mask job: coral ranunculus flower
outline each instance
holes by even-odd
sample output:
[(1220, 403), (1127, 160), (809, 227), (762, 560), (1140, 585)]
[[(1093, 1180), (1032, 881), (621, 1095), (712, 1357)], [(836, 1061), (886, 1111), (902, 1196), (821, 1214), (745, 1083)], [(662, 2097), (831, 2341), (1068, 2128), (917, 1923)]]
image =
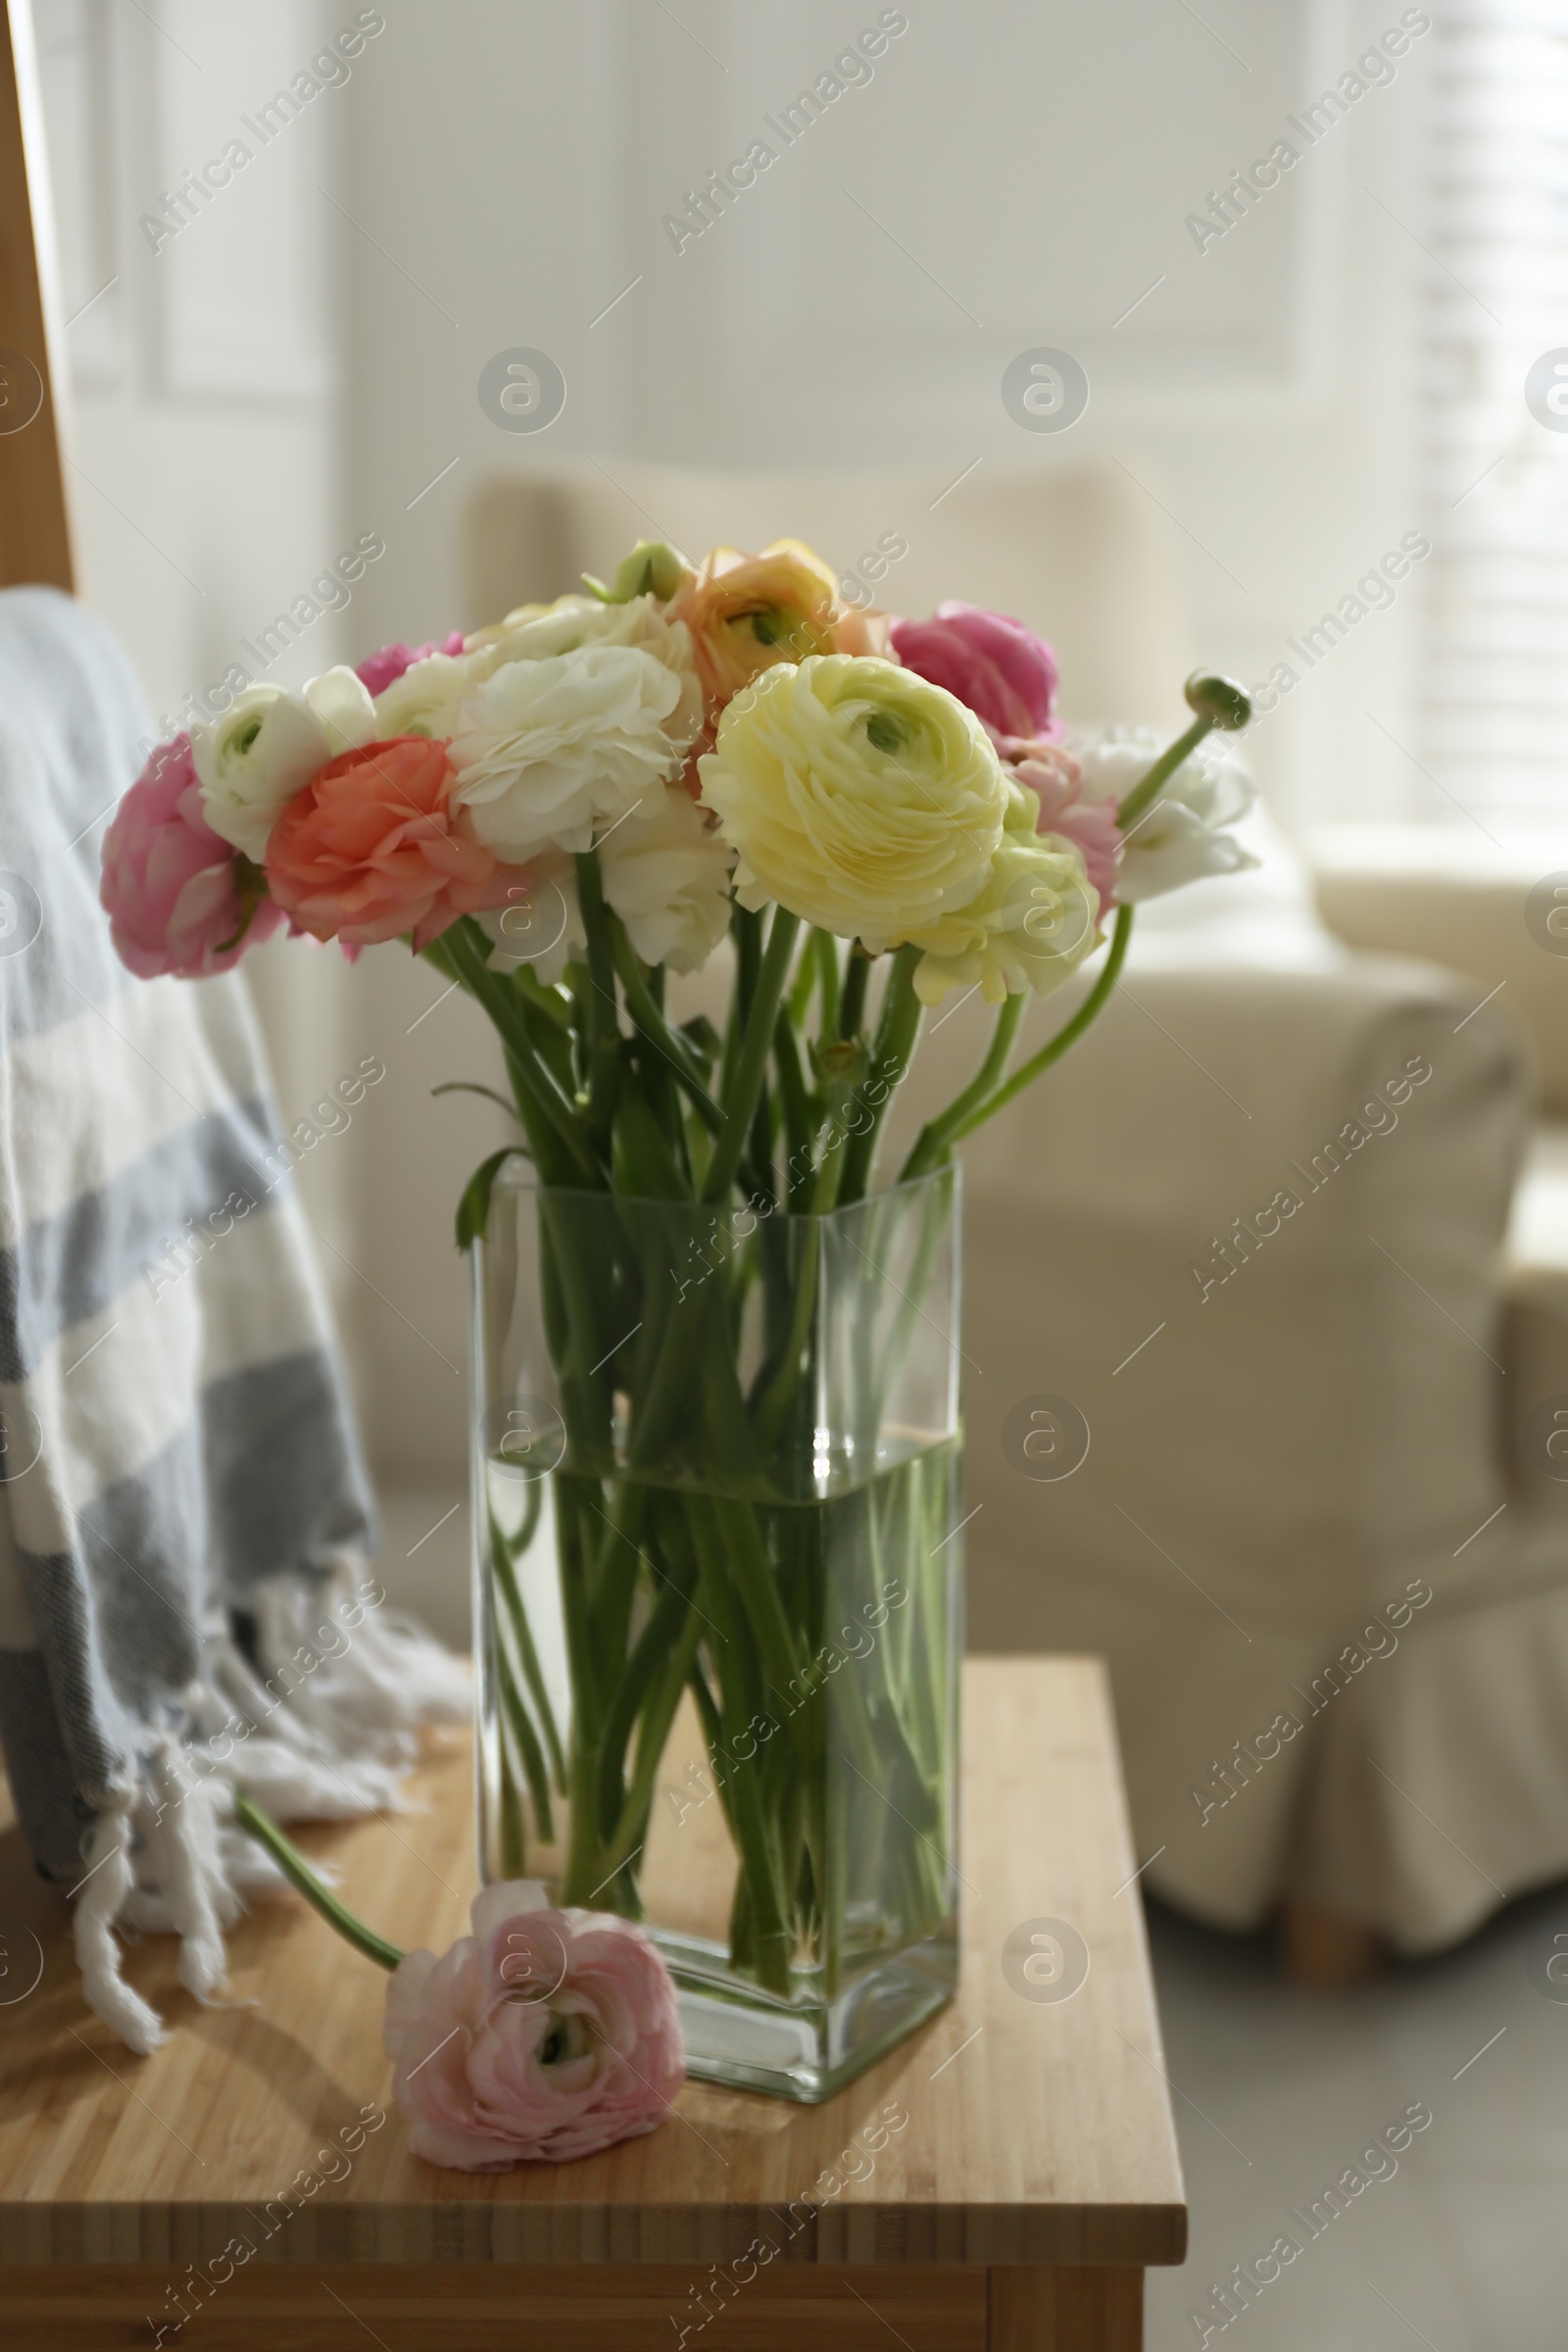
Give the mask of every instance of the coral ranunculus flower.
[(408, 735), (351, 750), (324, 767), (285, 808), (269, 840), (266, 863), (270, 894), (300, 927), (321, 940), (337, 937), (350, 946), (373, 945), (411, 931), (417, 951), (463, 914), (507, 905), (521, 869), (502, 865), (462, 828), (448, 805), (453, 776), (445, 744)]
[(801, 542), (781, 539), (754, 558), (726, 546), (710, 551), (698, 573), (688, 576), (667, 608), (668, 618), (685, 622), (690, 631), (710, 726), (735, 693), (769, 666), (835, 651), (835, 628), (841, 613), (835, 578), (825, 564)]

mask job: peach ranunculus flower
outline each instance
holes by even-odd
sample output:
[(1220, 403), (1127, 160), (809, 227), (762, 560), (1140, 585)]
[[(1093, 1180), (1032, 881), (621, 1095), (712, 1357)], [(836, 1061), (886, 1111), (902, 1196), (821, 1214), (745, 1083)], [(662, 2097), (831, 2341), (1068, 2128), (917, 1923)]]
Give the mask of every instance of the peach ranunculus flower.
[(303, 931), (359, 948), (411, 932), (417, 952), (464, 914), (505, 905), (523, 875), (475, 841), (448, 806), (454, 777), (445, 743), (406, 735), (347, 752), (326, 765), (287, 804), (270, 833), (265, 866), (271, 895)]
[(683, 621), (690, 631), (710, 728), (735, 694), (770, 666), (835, 651), (835, 633), (843, 613), (834, 576), (819, 557), (798, 540), (779, 540), (754, 558), (726, 546), (711, 550), (699, 571), (686, 577), (666, 609), (669, 619)]
[(614, 1915), (548, 1907), (536, 1883), (490, 1885), (472, 1902), (471, 1931), (439, 1959), (426, 1949), (405, 1954), (388, 1984), (383, 2044), (394, 2065), (394, 2098), (409, 2125), (411, 2150), (438, 2165), (473, 2172), (503, 2170), (520, 2161), (566, 2162), (654, 2130), (669, 2110), (683, 2081), (684, 2058), (673, 1984), (664, 1961), (642, 1929)]
[(858, 658), (869, 657), (884, 660), (898, 665), (901, 659), (893, 644), (895, 615), (879, 609), (865, 607), (845, 609), (834, 626), (832, 651)]

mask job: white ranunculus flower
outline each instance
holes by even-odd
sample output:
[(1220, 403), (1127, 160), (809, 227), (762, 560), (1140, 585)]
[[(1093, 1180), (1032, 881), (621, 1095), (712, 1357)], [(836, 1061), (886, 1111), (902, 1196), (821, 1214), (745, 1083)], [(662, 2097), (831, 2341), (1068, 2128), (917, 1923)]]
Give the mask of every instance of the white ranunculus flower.
[(407, 735), (419, 735), (434, 740), (445, 740), (455, 731), (459, 706), (472, 679), (466, 659), (437, 653), (414, 663), (374, 701), (378, 734), (384, 740)]
[[(1232, 753), (1205, 742), (1176, 769), (1153, 804), (1126, 836), (1117, 884), (1117, 900), (1132, 904), (1152, 899), (1208, 876), (1239, 871), (1259, 862), (1226, 830), (1245, 814), (1257, 796), (1249, 772)], [(1136, 730), (1072, 750), (1084, 772), (1080, 797), (1085, 801), (1120, 801), (1138, 784), (1164, 747), (1153, 731)]]
[(633, 951), (645, 964), (664, 964), (681, 974), (699, 969), (726, 932), (730, 911), (729, 883), (734, 855), (682, 786), (672, 785), (610, 830), (599, 853), (606, 902), (624, 924)]
[(654, 795), (680, 764), (684, 753), (665, 730), (682, 695), (678, 678), (651, 654), (630, 646), (587, 644), (567, 654), (507, 662), (464, 697), (449, 753), (457, 774), (451, 805), (465, 810), (475, 837), (505, 863), (524, 863), (549, 847), (578, 854), (592, 846), (596, 826), (607, 825)]
[(260, 863), (272, 826), (285, 804), (331, 759), (375, 738), (375, 709), (354, 671), (340, 665), (310, 681), (301, 696), (265, 682), (242, 690), (221, 719), (191, 729), (192, 753), (207, 821), (220, 837)]
[(680, 696), (664, 723), (666, 733), (684, 750), (696, 736), (702, 721), (703, 704), (690, 634), (684, 622), (668, 620), (655, 596), (645, 595), (621, 604), (608, 604), (586, 595), (565, 595), (550, 605), (520, 607), (502, 621), (466, 639), (466, 657), (471, 678), (478, 683), (508, 662), (554, 658), (591, 644), (632, 646), (653, 655), (680, 683)]
[(356, 749), (375, 739), (377, 732), (375, 706), (354, 668), (339, 663), (305, 684), (303, 699), (324, 729), (334, 758), (346, 751)]

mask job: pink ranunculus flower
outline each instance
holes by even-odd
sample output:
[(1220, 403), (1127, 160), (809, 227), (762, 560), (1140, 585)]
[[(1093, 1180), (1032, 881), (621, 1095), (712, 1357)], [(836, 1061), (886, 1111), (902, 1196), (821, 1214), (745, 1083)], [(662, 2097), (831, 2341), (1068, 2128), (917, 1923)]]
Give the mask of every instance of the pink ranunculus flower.
[(1008, 772), (1020, 783), (1029, 786), (1041, 801), (1037, 832), (1063, 837), (1075, 844), (1083, 855), (1089, 880), (1099, 894), (1102, 916), (1115, 899), (1122, 841), (1114, 800), (1087, 800), (1082, 797), (1083, 772), (1079, 761), (1054, 741), (1007, 738), (999, 746), (1009, 764)]
[(383, 647), (356, 665), (356, 674), (373, 699), (404, 674), (413, 663), (439, 652), (451, 658), (463, 654), (465, 642), (463, 631), (453, 631), (442, 641), (432, 641), (413, 649), (401, 642)]
[(891, 625), (891, 647), (904, 665), (952, 693), (975, 713), (993, 736), (1051, 737), (1060, 731), (1053, 713), (1057, 681), (1056, 658), (1050, 645), (1017, 620), (960, 602), (944, 602), (927, 622), (895, 617)]
[(522, 2161), (566, 2162), (654, 2130), (668, 2112), (684, 2078), (683, 2052), (673, 1984), (662, 1957), (642, 1930), (615, 1915), (550, 1907), (536, 1883), (491, 1885), (472, 1902), (471, 1932), (440, 1958), (425, 1949), (405, 1954), (389, 1983), (383, 2044), (394, 2065), (394, 2099), (409, 2124), (412, 2151), (438, 2165), (471, 2172), (501, 2170)]
[(416, 952), (462, 915), (508, 905), (516, 887), (530, 880), (526, 868), (503, 864), (468, 833), (448, 803), (454, 778), (445, 742), (408, 735), (363, 745), (329, 762), (286, 804), (268, 840), (265, 868), (272, 895), (300, 930), (353, 947), (372, 945), (411, 932)]
[(137, 977), (207, 977), (232, 968), (246, 949), (271, 936), (284, 917), (266, 893), (262, 874), (207, 824), (187, 733), (181, 732), (171, 743), (158, 747), (122, 801), (104, 841), (100, 894), (119, 956)]

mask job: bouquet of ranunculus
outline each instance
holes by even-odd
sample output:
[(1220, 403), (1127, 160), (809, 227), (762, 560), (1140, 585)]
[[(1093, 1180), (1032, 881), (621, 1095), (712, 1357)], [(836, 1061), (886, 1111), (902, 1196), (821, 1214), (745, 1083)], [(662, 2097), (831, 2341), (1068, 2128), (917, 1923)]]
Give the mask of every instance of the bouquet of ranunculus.
[[(502, 1879), (538, 1867), (569, 1906), (601, 1899), (635, 1918), (661, 1759), (681, 1707), (701, 1726), (733, 1851), (728, 1965), (777, 2002), (795, 1999), (805, 1974), (830, 2003), (867, 1953), (912, 1944), (944, 1919), (951, 1889), (951, 1674), (907, 1599), (954, 1532), (955, 1477), (935, 1446), (902, 1484), (874, 1485), (914, 1425), (888, 1413), (952, 1197), (951, 1153), (1082, 1033), (1116, 984), (1136, 900), (1250, 861), (1226, 829), (1250, 798), (1243, 771), (1202, 740), (1248, 720), (1244, 692), (1210, 675), (1188, 681), (1193, 723), (1168, 749), (1132, 737), (1073, 747), (1056, 715), (1053, 651), (1020, 622), (958, 603), (920, 622), (845, 608), (824, 564), (787, 540), (753, 558), (723, 547), (695, 569), (666, 545), (642, 543), (604, 583), (415, 652), (397, 645), (291, 693), (265, 683), (155, 755), (109, 829), (102, 891), (122, 955), (136, 973), (215, 974), (283, 923), (349, 952), (400, 938), (474, 998), (499, 1034), (517, 1138), (475, 1173), (459, 1207), (459, 1242), (484, 1241), (517, 1153), (531, 1161), (556, 1445), (537, 1459), (538, 1426), (510, 1405), (486, 1442), (502, 1484), (478, 1489), (493, 1584)], [(914, 1053), (923, 1011), (956, 988), (997, 1006), (994, 1038), (967, 1087), (923, 1128), (891, 1194), (871, 1194), (878, 1131)], [(1010, 1068), (1019, 1019), (1106, 941), (1109, 953), (1082, 1004), (1048, 1044)], [(723, 1027), (666, 1010), (665, 975), (697, 971), (728, 935), (734, 956)], [(867, 1664), (840, 1677), (825, 1629), (864, 1565)], [(751, 1227), (683, 1276), (667, 1239), (745, 1212)], [(840, 1340), (823, 1334), (830, 1228), (849, 1237), (834, 1279), (854, 1292)], [(822, 1400), (832, 1382), (857, 1393), (837, 1454)], [(538, 1544), (548, 1545), (558, 1623), (540, 1640)], [(882, 1810), (832, 1793), (839, 1748)]]

